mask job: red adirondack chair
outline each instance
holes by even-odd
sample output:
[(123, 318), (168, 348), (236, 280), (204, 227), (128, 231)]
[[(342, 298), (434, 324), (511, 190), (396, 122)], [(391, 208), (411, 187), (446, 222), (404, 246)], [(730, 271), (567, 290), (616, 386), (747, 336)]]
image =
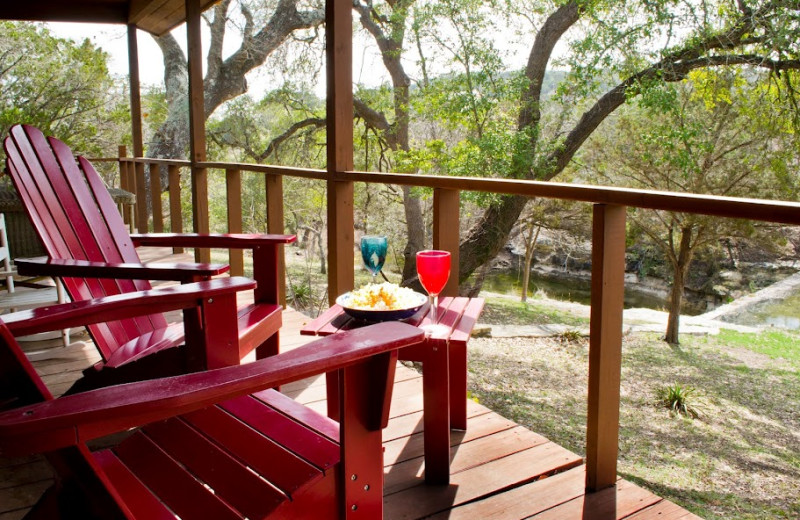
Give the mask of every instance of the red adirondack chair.
[[(257, 283), (253, 304), (239, 309), (239, 349), (219, 349), (202, 358), (187, 358), (183, 352), (168, 348), (184, 343), (181, 324), (169, 325), (163, 315), (155, 313), (134, 318), (123, 317), (115, 320), (91, 325), (89, 331), (103, 358), (95, 368), (94, 386), (238, 364), (241, 358), (256, 348), (258, 358), (278, 353), (278, 330), (281, 325), (281, 306), (278, 301), (277, 260), (279, 245), (295, 241), (292, 235), (251, 235), (247, 234), (207, 235), (190, 234), (130, 235), (102, 180), (89, 161), (82, 157), (76, 158), (64, 143), (52, 137), (47, 138), (35, 127), (15, 124), (4, 141), (8, 169), (23, 204), (49, 256), (49, 260), (15, 259), (19, 273), (61, 277), (72, 301), (150, 289), (149, 280), (175, 280), (183, 283), (202, 280), (227, 271), (228, 266), (220, 264), (142, 264), (133, 245), (253, 249), (253, 277)], [(148, 362), (132, 363), (147, 358)]]
[[(0, 322), (0, 455), (13, 457), (43, 452), (55, 470), (57, 480), (25, 518), (134, 519), (198, 519), (287, 518), (324, 520), (334, 518), (382, 519), (382, 491), (383, 475), (381, 429), (386, 423), (398, 348), (422, 341), (421, 330), (395, 321), (329, 337), (297, 349), (248, 364), (159, 379), (117, 385), (53, 399), (12, 336), (82, 324), (106, 317), (118, 318), (148, 311), (148, 305), (186, 307), (185, 316), (196, 314), (193, 304), (218, 297), (238, 281), (216, 280), (142, 293), (131, 293), (9, 315), (11, 323)], [(343, 419), (338, 424), (269, 388), (337, 369), (343, 379)], [(207, 311), (215, 321), (235, 321), (234, 306), (211, 307)], [(93, 451), (85, 443), (102, 438), (103, 449)], [(210, 337), (209, 341), (224, 341), (224, 337)]]

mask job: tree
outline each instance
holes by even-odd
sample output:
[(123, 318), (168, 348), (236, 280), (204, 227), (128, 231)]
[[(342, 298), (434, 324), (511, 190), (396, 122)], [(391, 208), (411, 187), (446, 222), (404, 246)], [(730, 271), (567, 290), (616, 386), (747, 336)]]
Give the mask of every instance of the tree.
[(125, 105), (123, 93), (116, 89), (107, 68), (108, 55), (87, 39), (79, 43), (53, 36), (49, 30), (40, 24), (2, 21), (0, 25), (0, 129), (4, 134), (15, 123), (27, 123), (38, 127), (47, 135), (56, 135), (81, 153), (93, 155), (110, 155), (109, 146), (130, 140), (124, 128), (129, 128), (129, 111)]
[[(494, 65), (494, 60), (473, 68), (464, 56), (483, 57), (484, 47), (471, 45), (481, 33), (469, 32), (487, 19), (481, 9), (494, 9), (492, 15), (508, 26), (527, 19), (528, 61), (518, 81), (514, 82), (515, 104), (504, 106), (506, 113), (486, 126), (475, 108), (479, 90), (464, 86), (457, 97), (478, 124), (473, 131), (483, 134), (458, 150), (451, 165), (469, 166), (475, 157), (484, 157), (476, 174), (524, 179), (549, 180), (561, 174), (601, 123), (623, 105), (663, 83), (682, 81), (692, 70), (741, 66), (769, 71), (768, 79), (794, 100), (794, 70), (798, 69), (800, 4), (784, 0), (699, 2), (692, 0), (664, 0), (640, 2), (573, 0), (548, 3), (519, 0), (484, 2), (448, 0), (424, 3), (438, 21), (452, 20), (456, 24), (457, 48), (443, 39), (440, 43), (460, 65), (460, 78), (477, 79)], [(212, 35), (206, 76), (206, 116), (222, 103), (247, 90), (243, 76), (293, 35), (318, 26), (323, 12), (316, 5), (301, 11), (296, 0), (280, 0), (269, 4), (275, 8), (260, 26), (247, 4), (240, 4), (244, 22), (242, 46), (228, 58), (222, 59), (222, 44), (231, 0), (222, 0), (209, 23)], [(383, 3), (361, 0), (353, 4), (364, 26), (375, 38), (394, 86), (395, 106), (392, 120), (355, 100), (358, 116), (383, 130), (386, 141), (402, 142), (409, 115), (406, 103), (410, 75), (402, 68), (406, 27), (418, 21), (410, 0), (394, 0)], [(460, 282), (496, 255), (509, 236), (526, 203), (525, 197), (501, 196), (485, 200), (486, 208), (464, 236), (460, 249)], [(185, 96), (186, 65), (182, 52), (170, 35), (159, 40), (165, 57), (170, 115), (147, 154), (168, 156), (181, 155), (187, 144)], [(546, 98), (545, 73), (556, 64), (570, 70), (554, 97)], [(421, 86), (429, 85), (424, 57), (421, 53)], [(557, 48), (566, 48), (567, 53), (554, 59)]]
[[(495, 130), (498, 100), (505, 96), (509, 80), (505, 79), (502, 60), (487, 35), (493, 33), (496, 21), (491, 9), (495, 3), (478, 0), (443, 0), (436, 2), (392, 1), (376, 2), (370, 1), (354, 2), (354, 8), (359, 15), (362, 27), (373, 37), (390, 78), (393, 101), (391, 116), (364, 98), (355, 99), (356, 115), (362, 118), (366, 125), (380, 132), (391, 154), (394, 171), (409, 173), (423, 172), (430, 163), (431, 151), (438, 147), (439, 125), (457, 131), (459, 141), (449, 159), (441, 156), (436, 159), (441, 169), (451, 174), (480, 175), (488, 169), (487, 164), (505, 161), (506, 149), (495, 142), (500, 135)], [(408, 240), (404, 252), (403, 280), (408, 283), (416, 278), (415, 253), (424, 247), (425, 235), (422, 200), (417, 189), (403, 187), (403, 196)], [(411, 41), (416, 47), (419, 77), (415, 81), (415, 93), (411, 94), (412, 80), (404, 65), (411, 50), (404, 45), (410, 28), (412, 35)], [(412, 117), (433, 122), (431, 135), (421, 135), (418, 130), (412, 143), (410, 123)], [(436, 67), (436, 77), (429, 74), (431, 66)], [(501, 153), (492, 155), (491, 149)]]
[(531, 268), (537, 243), (542, 230), (570, 230), (575, 237), (581, 235), (577, 228), (588, 229), (587, 222), (589, 218), (587, 214), (585, 205), (563, 200), (538, 198), (529, 202), (518, 222), (518, 226), (525, 252), (523, 265), (520, 300), (523, 302), (527, 301), (530, 278)]
[[(690, 73), (687, 81), (650, 90), (638, 106), (615, 116), (610, 129), (590, 142), (586, 168), (595, 172), (606, 182), (640, 188), (721, 195), (769, 198), (796, 198), (798, 181), (788, 175), (799, 147), (787, 108), (777, 97), (777, 92), (759, 78), (733, 71), (698, 70)], [(677, 344), (682, 300), (690, 266), (698, 251), (718, 243), (725, 237), (741, 237), (752, 241), (758, 238), (759, 230), (753, 222), (714, 218), (698, 215), (634, 209), (630, 211), (632, 218), (631, 235), (645, 237), (663, 253), (672, 271), (672, 283), (668, 303), (669, 315), (665, 338), (668, 343)], [(778, 245), (773, 228), (768, 236), (761, 232), (760, 247), (775, 249)]]
[[(362, 26), (374, 39), (380, 51), (383, 63), (391, 79), (393, 101), (391, 122), (384, 112), (375, 109), (359, 98), (354, 99), (355, 114), (363, 120), (367, 126), (381, 132), (387, 148), (393, 151), (409, 152), (410, 148), (409, 128), (410, 114), (410, 94), (411, 80), (403, 65), (404, 43), (414, 0), (392, 0), (375, 5), (371, 0), (365, 1), (353, 1), (353, 5)], [(409, 186), (402, 186), (407, 237), (407, 243), (403, 253), (404, 260), (402, 278), (405, 284), (411, 283), (416, 277), (416, 252), (424, 248), (424, 230), (422, 205), (419, 195)], [(415, 173), (409, 169), (406, 173)]]
[[(246, 74), (264, 63), (268, 57), (295, 35), (299, 38), (303, 31), (318, 27), (324, 20), (324, 7), (313, 1), (308, 9), (298, 10), (299, 0), (278, 0), (274, 2), (256, 2), (256, 7), (246, 0), (236, 1), (242, 21), (240, 47), (224, 59), (223, 43), (235, 20), (231, 12), (232, 0), (223, 0), (213, 8), (213, 16), (207, 18), (210, 34), (204, 83), (205, 115), (206, 119), (224, 103), (248, 91)], [(165, 70), (165, 82), (169, 111), (166, 119), (156, 133), (147, 151), (148, 157), (164, 157), (173, 158), (184, 157), (189, 144), (188, 105), (188, 66), (185, 54), (172, 33), (156, 38), (163, 55)], [(269, 17), (262, 16), (257, 8), (272, 7)]]
[[(629, 100), (664, 82), (679, 82), (696, 69), (742, 66), (769, 71), (768, 79), (782, 86), (793, 100), (795, 76), (787, 72), (800, 68), (798, 59), (800, 4), (786, 1), (742, 2), (600, 2), (572, 0), (558, 3), (548, 15), (535, 3), (509, 2), (517, 13), (527, 17), (536, 28), (524, 74), (527, 81), (520, 92), (516, 131), (528, 138), (527, 146), (508, 150), (515, 156), (513, 178), (549, 180), (563, 172), (583, 144), (612, 113)], [(503, 196), (492, 202), (461, 242), (459, 279), (463, 281), (477, 268), (495, 255), (505, 243), (526, 202), (523, 196)], [(558, 44), (563, 41), (570, 45), (570, 53), (563, 61), (571, 69), (567, 81), (560, 86), (556, 116), (549, 121), (545, 118), (543, 89), (545, 74)]]

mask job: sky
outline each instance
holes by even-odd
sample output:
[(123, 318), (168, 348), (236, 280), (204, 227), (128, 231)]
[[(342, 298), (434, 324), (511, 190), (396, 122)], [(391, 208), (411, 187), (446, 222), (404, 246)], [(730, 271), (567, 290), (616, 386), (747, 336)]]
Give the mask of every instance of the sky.
[[(110, 54), (109, 69), (112, 74), (126, 78), (128, 74), (127, 39), (127, 28), (121, 25), (65, 23), (46, 23), (51, 31), (58, 36), (79, 41), (87, 38)], [(354, 38), (353, 73), (355, 82), (374, 87), (390, 80), (374, 42), (364, 34), (356, 33)], [(163, 85), (164, 66), (160, 50), (152, 37), (143, 31), (138, 31), (140, 74), (140, 81), (143, 89), (148, 86)], [(249, 94), (255, 99), (260, 99), (267, 91), (279, 87), (283, 79), (279, 75), (271, 74), (264, 66), (248, 73)], [(510, 69), (525, 67), (529, 42), (512, 43), (510, 33), (495, 35), (497, 45), (508, 53), (505, 59)], [(409, 57), (405, 65), (408, 73), (414, 77), (416, 67), (415, 58), (416, 52), (413, 47), (409, 49)], [(178, 43), (185, 49), (186, 35), (184, 26), (180, 26), (172, 31)], [(314, 90), (319, 97), (325, 97), (325, 84), (323, 71)], [(226, 51), (231, 54), (239, 44), (236, 38), (226, 38)], [(204, 44), (208, 43), (208, 34), (204, 33)]]
[[(46, 23), (47, 27), (56, 35), (60, 37), (80, 41), (86, 38), (110, 54), (109, 68), (111, 73), (118, 76), (128, 76), (127, 28), (121, 25), (77, 23)], [(164, 71), (161, 53), (153, 38), (146, 33), (139, 31), (138, 38), (140, 60), (140, 79), (142, 86), (163, 84), (163, 77)], [(176, 37), (181, 41), (185, 41), (185, 32), (179, 27), (176, 31)], [(183, 34), (177, 34), (179, 30)]]
[[(110, 54), (109, 69), (113, 75), (127, 78), (129, 70), (128, 65), (127, 28), (121, 25), (70, 23), (46, 23), (47, 27), (57, 36), (81, 42), (85, 37)], [(163, 85), (164, 66), (161, 52), (151, 35), (142, 31), (138, 31), (140, 82), (142, 87), (158, 85)], [(354, 54), (354, 80), (373, 86), (377, 85), (388, 78), (379, 57), (366, 51)], [(267, 91), (278, 86), (276, 80), (262, 70), (256, 70), (247, 75), (250, 94), (257, 100)], [(186, 35), (184, 27), (180, 26), (172, 32), (180, 45), (185, 49)], [(316, 94), (324, 98), (325, 90), (324, 76), (321, 76)], [(237, 45), (235, 38), (228, 39), (232, 47)], [(207, 44), (207, 34), (204, 38), (204, 44)], [(229, 53), (236, 49), (230, 48)]]

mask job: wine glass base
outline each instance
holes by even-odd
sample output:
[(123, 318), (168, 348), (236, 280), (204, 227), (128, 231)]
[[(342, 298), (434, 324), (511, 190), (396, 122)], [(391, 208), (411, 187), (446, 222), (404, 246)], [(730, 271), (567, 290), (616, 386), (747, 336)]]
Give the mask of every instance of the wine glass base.
[(446, 339), (449, 335), (451, 331), (451, 328), (445, 325), (439, 323), (435, 324), (430, 323), (421, 325), (418, 327), (423, 330), (425, 333), (426, 338), (439, 338)]

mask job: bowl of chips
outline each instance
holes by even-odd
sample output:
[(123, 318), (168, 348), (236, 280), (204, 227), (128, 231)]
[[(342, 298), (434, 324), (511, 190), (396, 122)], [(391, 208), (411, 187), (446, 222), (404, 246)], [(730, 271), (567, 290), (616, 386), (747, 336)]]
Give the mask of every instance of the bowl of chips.
[(336, 303), (342, 307), (347, 314), (354, 318), (369, 321), (382, 321), (401, 320), (413, 316), (427, 301), (427, 296), (407, 288), (400, 287), (396, 284), (387, 282), (379, 284), (368, 284), (361, 288), (341, 295), (337, 298)]

